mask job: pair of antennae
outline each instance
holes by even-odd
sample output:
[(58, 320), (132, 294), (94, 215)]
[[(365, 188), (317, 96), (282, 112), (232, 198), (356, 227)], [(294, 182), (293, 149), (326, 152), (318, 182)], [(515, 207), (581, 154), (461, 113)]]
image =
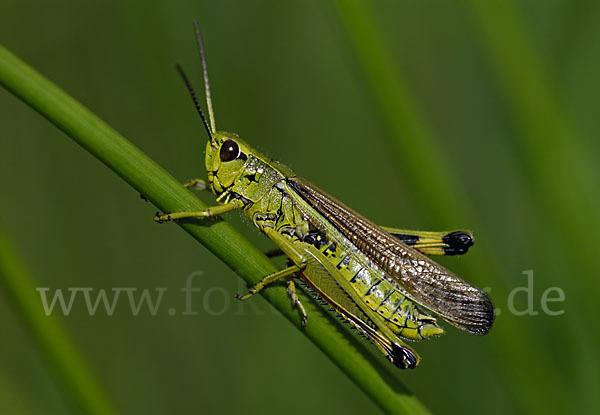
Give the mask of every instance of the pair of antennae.
[(216, 131), (216, 126), (211, 97), (207, 66), (203, 43), (198, 23), (194, 20), (194, 27), (198, 46), (201, 58), (205, 88), (205, 93), (210, 123), (207, 120), (200, 106), (195, 93), (188, 78), (179, 64), (176, 64), (176, 68), (182, 78), (191, 97), (197, 111), (201, 118), (205, 128), (209, 136), (211, 142), (214, 142), (213, 135)]

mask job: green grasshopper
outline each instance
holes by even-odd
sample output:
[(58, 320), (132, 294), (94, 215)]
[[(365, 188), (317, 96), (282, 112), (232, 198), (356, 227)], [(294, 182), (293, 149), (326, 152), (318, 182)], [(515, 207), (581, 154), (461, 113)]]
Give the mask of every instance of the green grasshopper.
[(209, 218), (240, 209), (247, 219), (266, 235), (289, 260), (289, 267), (266, 276), (243, 296), (235, 295), (239, 300), (246, 300), (270, 284), (284, 279), (293, 306), (298, 308), (304, 326), (307, 322), (307, 314), (297, 295), (294, 280), (295, 275), (350, 324), (366, 337), (398, 368), (415, 368), (421, 360), (420, 356), (401, 339), (420, 340), (443, 334), (443, 330), (425, 307), (455, 327), (473, 334), (482, 335), (490, 331), (494, 318), (494, 306), (486, 293), (463, 280), (425, 255), (451, 255), (465, 253), (473, 243), (473, 235), (468, 231), (428, 232), (393, 229), (376, 225), (307, 181), (297, 176), (290, 168), (255, 149), (234, 133), (216, 130), (204, 49), (197, 22), (195, 30), (202, 62), (209, 123), (204, 115), (189, 81), (179, 66), (177, 68), (184, 81), (208, 134), (205, 158), (208, 182), (197, 179), (186, 183), (185, 187), (208, 188), (217, 195), (217, 206), (200, 211), (157, 214), (155, 218), (157, 222), (194, 218)]

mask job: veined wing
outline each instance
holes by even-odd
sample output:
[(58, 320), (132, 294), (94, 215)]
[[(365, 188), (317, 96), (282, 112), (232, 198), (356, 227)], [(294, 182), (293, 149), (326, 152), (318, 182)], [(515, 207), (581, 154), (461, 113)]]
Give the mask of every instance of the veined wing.
[(406, 291), (412, 300), (428, 308), (456, 327), (473, 334), (483, 335), (490, 331), (494, 318), (494, 306), (486, 293), (465, 281), (424, 255), (406, 245), (383, 230), (378, 226), (330, 196), (306, 180), (295, 177), (286, 180), (287, 184), (301, 197), (317, 211), (360, 250)]

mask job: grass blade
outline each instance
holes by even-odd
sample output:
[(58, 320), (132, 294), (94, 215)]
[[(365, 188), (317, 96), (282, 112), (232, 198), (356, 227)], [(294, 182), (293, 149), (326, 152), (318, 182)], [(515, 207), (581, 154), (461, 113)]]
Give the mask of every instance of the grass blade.
[[(394, 60), (392, 49), (384, 35), (368, 2), (361, 0), (350, 1), (336, 0), (334, 4), (341, 21), (352, 44), (360, 68), (372, 93), (374, 103), (390, 133), (385, 136), (389, 141), (393, 159), (400, 162), (403, 173), (411, 178), (413, 193), (421, 196), (420, 210), (440, 226), (455, 226), (461, 222), (478, 229), (476, 217), (463, 195), (464, 191), (448, 162), (441, 153), (434, 133), (413, 95), (398, 65)], [(499, 370), (505, 374), (523, 406), (535, 410), (556, 410), (565, 404), (565, 393), (561, 386), (561, 377), (552, 364), (552, 359), (542, 342), (533, 335), (527, 324), (507, 312), (496, 322), (492, 332), (495, 341), (488, 344), (498, 357)], [(490, 250), (478, 244), (479, 256), (470, 259), (465, 265), (469, 275), (485, 276), (485, 283), (493, 286), (493, 297), (508, 298), (508, 288), (497, 269), (498, 260), (494, 259)], [(530, 384), (545, 385), (540, 388), (550, 392), (542, 399), (527, 392)], [(541, 370), (524, 372), (522, 367), (535, 367)], [(527, 338), (528, 342), (514, 342), (522, 338)]]
[[(207, 207), (174, 178), (118, 133), (84, 107), (0, 45), (0, 83), (67, 134), (111, 169), (163, 211), (201, 210)], [(304, 298), (311, 322), (302, 329), (296, 310), (292, 309), (284, 287), (271, 287), (260, 292), (270, 303), (295, 325), (377, 404), (387, 413), (419, 414), (428, 412), (421, 402), (396, 378), (397, 374), (389, 364), (373, 357), (371, 347), (350, 334), (333, 318)], [(275, 265), (261, 252), (220, 218), (209, 223), (194, 221), (178, 223), (182, 228), (211, 251), (249, 284), (254, 284), (266, 274), (276, 271)]]
[(36, 341), (38, 348), (50, 363), (50, 367), (55, 375), (58, 382), (73, 405), (85, 413), (115, 413), (106, 394), (88, 367), (82, 355), (59, 320), (55, 316), (43, 314), (35, 283), (12, 244), (6, 238), (0, 227), (0, 286), (11, 301), (17, 313), (22, 319), (27, 330)]

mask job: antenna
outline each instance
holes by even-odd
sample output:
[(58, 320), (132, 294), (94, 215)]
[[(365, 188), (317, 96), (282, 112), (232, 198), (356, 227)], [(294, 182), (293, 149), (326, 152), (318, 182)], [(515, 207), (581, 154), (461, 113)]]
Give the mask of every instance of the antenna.
[(192, 87), (190, 82), (179, 64), (176, 64), (175, 66), (183, 80), (195, 106), (197, 111), (201, 118), (205, 128), (209, 136), (211, 143), (215, 143), (212, 134), (213, 132), (210, 127), (199, 104), (195, 93)]
[(205, 87), (205, 91), (207, 106), (208, 110), (211, 129), (212, 133), (216, 133), (216, 127), (214, 114), (212, 104), (208, 74), (207, 66), (204, 48), (202, 39), (198, 23), (195, 19), (193, 23), (198, 45), (201, 57), (202, 66), (203, 70), (203, 75)]

